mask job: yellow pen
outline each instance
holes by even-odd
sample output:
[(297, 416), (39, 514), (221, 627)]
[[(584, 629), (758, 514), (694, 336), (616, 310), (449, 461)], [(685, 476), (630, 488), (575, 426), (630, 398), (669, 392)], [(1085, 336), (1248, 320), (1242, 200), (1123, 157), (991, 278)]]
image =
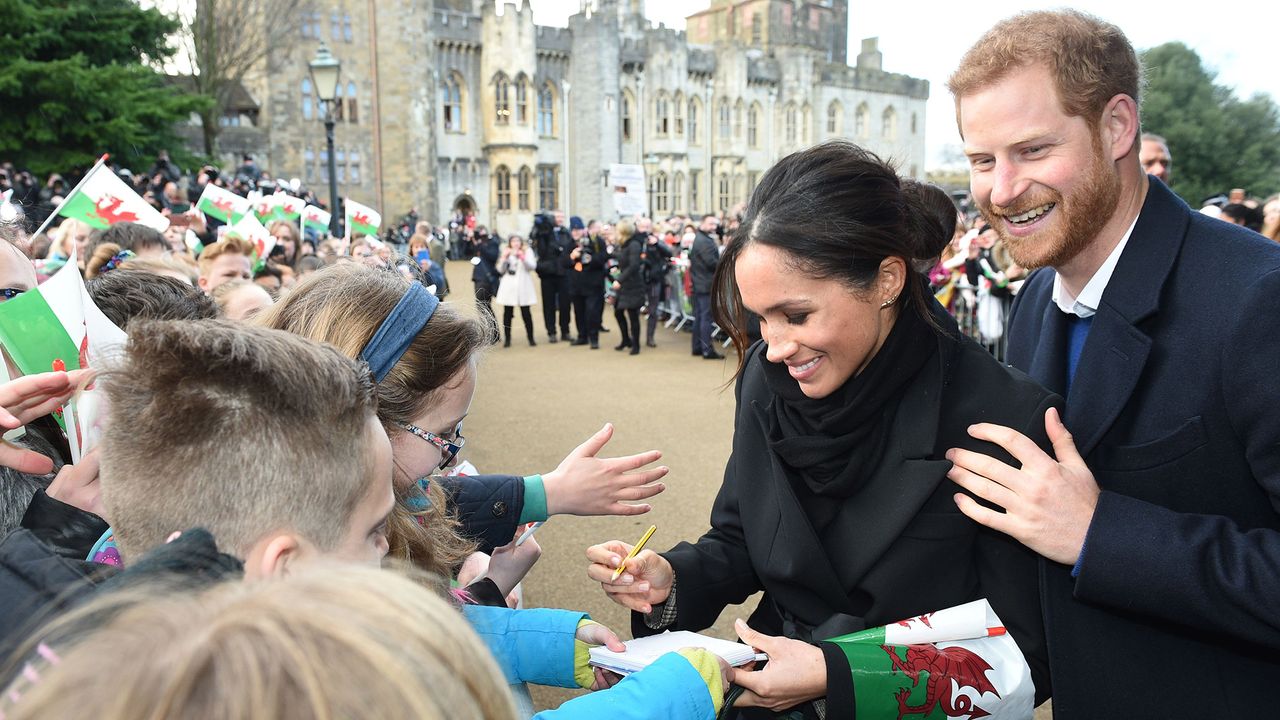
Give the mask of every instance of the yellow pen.
[(615, 570), (610, 581), (615, 582), (622, 574), (627, 561), (635, 557), (644, 547), (647, 542), (657, 529), (655, 525), (651, 525), (638, 542)]

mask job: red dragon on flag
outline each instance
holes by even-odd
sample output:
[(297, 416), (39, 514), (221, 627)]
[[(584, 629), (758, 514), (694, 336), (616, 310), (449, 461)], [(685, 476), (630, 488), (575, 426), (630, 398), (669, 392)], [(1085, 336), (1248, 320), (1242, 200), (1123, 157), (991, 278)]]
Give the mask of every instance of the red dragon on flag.
[[(974, 719), (989, 716), (989, 712), (976, 705), (970, 696), (958, 693), (958, 689), (972, 688), (982, 695), (990, 693), (1000, 696), (995, 686), (985, 674), (993, 668), (981, 656), (963, 647), (939, 648), (932, 644), (906, 645), (906, 661), (898, 656), (895, 646), (881, 646), (891, 659), (894, 670), (901, 671), (911, 679), (913, 686), (918, 685), (921, 673), (926, 673), (926, 686), (924, 702), (913, 707), (907, 703), (912, 691), (904, 686), (896, 694), (898, 705), (898, 720), (910, 715), (928, 716), (938, 705), (948, 717), (967, 717)], [(952, 681), (958, 688), (953, 691)]]
[(117, 212), (118, 208), (123, 204), (123, 200), (114, 196), (108, 195), (94, 201), (94, 214), (103, 221), (109, 224), (114, 224), (120, 222), (136, 222), (139, 218), (135, 213), (127, 211), (123, 212)]
[(363, 225), (371, 225), (370, 216), (366, 214), (357, 213), (352, 215), (353, 223)]

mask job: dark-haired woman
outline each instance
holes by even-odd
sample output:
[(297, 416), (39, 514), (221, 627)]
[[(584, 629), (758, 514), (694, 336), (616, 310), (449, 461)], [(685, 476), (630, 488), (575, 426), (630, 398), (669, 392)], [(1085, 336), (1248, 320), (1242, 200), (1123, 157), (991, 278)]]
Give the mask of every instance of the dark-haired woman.
[[(849, 143), (834, 142), (793, 154), (772, 167), (754, 192), (739, 231), (723, 255), (715, 276), (715, 315), (739, 348), (733, 449), (705, 536), (660, 554), (647, 550), (625, 563), (626, 573), (615, 583), (610, 577), (631, 547), (616, 541), (591, 547), (589, 573), (613, 600), (631, 609), (637, 636), (668, 629), (702, 630), (713, 624), (724, 608), (765, 591), (750, 623), (737, 626), (743, 640), (770, 653), (764, 670), (735, 672), (735, 682), (748, 689), (736, 704), (743, 717), (768, 717), (784, 709), (803, 717), (853, 717), (856, 669), (830, 638), (986, 598), (1026, 657), (1039, 699), (1049, 696), (1035, 559), (1033, 553), (962, 516), (952, 498), (960, 489), (946, 478), (948, 448), (990, 446), (968, 437), (967, 426), (980, 420), (1015, 427), (1048, 449), (1043, 416), (1059, 400), (961, 335), (915, 268), (928, 268), (952, 235), (956, 211), (941, 190), (901, 179), (879, 158)], [(748, 312), (759, 315), (762, 340), (748, 346), (744, 326)]]

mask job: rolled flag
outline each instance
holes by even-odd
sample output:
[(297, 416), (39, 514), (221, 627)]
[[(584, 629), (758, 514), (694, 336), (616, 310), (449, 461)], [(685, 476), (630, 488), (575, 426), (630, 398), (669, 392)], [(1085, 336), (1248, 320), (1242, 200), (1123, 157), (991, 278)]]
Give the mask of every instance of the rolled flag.
[(345, 199), (346, 228), (348, 237), (360, 234), (376, 236), (381, 222), (381, 215), (371, 208), (349, 199)]
[(848, 660), (855, 687), (856, 716), (868, 718), (972, 718), (989, 717), (998, 720), (1026, 720), (1032, 717), (1035, 693), (1028, 664), (988, 602), (984, 599), (828, 640), (838, 646)]
[(303, 230), (310, 229), (322, 235), (328, 232), (331, 220), (331, 213), (313, 205), (307, 204), (302, 215)]
[(249, 242), (254, 246), (255, 254), (252, 265), (255, 270), (262, 267), (276, 243), (275, 239), (251, 212), (244, 216), (227, 230), (227, 235), (235, 235), (241, 239)]
[(297, 223), (306, 204), (304, 200), (284, 193), (278, 192), (269, 197), (270, 208), (266, 222), (281, 220)]
[(208, 216), (232, 225), (250, 210), (250, 200), (210, 183), (205, 185), (197, 203), (197, 208)]
[(169, 220), (118, 178), (110, 168), (104, 164), (96, 165), (57, 210), (57, 214), (84, 222), (94, 228), (106, 228), (119, 222), (133, 222), (142, 224), (163, 232), (169, 226)]
[[(105, 316), (88, 295), (76, 264), (73, 258), (41, 285), (0, 305), (0, 343), (23, 374), (97, 367), (122, 348), (126, 338), (125, 334)], [(65, 412), (54, 414), (66, 430), (74, 463), (92, 447), (96, 436), (100, 404), (91, 386), (79, 392)]]

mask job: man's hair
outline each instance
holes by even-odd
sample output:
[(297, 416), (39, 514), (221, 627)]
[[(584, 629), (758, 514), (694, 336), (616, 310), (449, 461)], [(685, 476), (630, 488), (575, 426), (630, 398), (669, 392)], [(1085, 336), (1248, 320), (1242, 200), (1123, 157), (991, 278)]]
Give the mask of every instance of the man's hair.
[(204, 249), (197, 260), (201, 276), (207, 275), (211, 270), (213, 264), (220, 256), (228, 254), (239, 254), (251, 258), (256, 250), (254, 245), (236, 235), (228, 235), (222, 240)]
[(1167, 149), (1168, 143), (1164, 137), (1153, 133), (1144, 132), (1140, 136), (1141, 141), (1147, 141), (1159, 143)]
[(1015, 71), (1034, 65), (1044, 65), (1054, 79), (1061, 106), (1068, 116), (1084, 118), (1091, 128), (1095, 128), (1104, 107), (1116, 94), (1126, 94), (1139, 102), (1142, 73), (1139, 60), (1131, 44), (1118, 27), (1090, 15), (1073, 10), (1024, 12), (999, 22), (968, 50), (946, 84), (956, 99), (958, 123), (960, 98), (996, 84)]
[[(479, 638), (448, 601), (422, 585), (430, 578), (353, 565), (318, 565), (262, 582), (225, 581), (202, 589), (151, 581), (102, 594), (43, 628), (16, 656), (30, 661), (0, 700), (0, 713), (11, 720), (74, 717), (90, 706), (101, 720), (167, 717), (231, 720), (271, 717), (280, 720), (357, 717), (477, 720), (510, 720), (517, 715), (499, 669)], [(128, 658), (130, 690), (121, 693), (119, 676), (102, 668), (107, 658)]]
[(121, 222), (91, 233), (85, 251), (86, 257), (91, 256), (99, 245), (109, 243), (119, 246), (120, 250), (128, 250), (138, 253), (150, 249), (169, 250), (169, 245), (160, 232), (148, 226), (131, 222)]
[(356, 506), (368, 494), (370, 467), (368, 420), (376, 413), (376, 397), (368, 369), (330, 347), (285, 332), (245, 326), (220, 319), (202, 322), (134, 321), (123, 357), (101, 377), (110, 410), (101, 446), (101, 480), (103, 503), (125, 557), (134, 557), (162, 543), (171, 532), (206, 527), (225, 550), (241, 557), (262, 537), (277, 530), (292, 530), (325, 551), (337, 546)]
[(86, 287), (93, 301), (112, 322), (124, 330), (134, 320), (203, 320), (219, 317), (218, 307), (210, 297), (189, 284), (171, 277), (134, 269), (130, 266), (100, 275), (86, 282)]

